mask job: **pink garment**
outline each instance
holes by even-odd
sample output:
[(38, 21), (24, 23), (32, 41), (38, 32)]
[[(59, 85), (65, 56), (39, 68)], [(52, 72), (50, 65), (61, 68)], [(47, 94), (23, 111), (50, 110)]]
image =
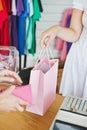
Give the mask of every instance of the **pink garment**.
[[(61, 59), (63, 62), (66, 58), (67, 54), (67, 42), (57, 37), (56, 40), (56, 49), (59, 51), (61, 51)], [(66, 27), (67, 22), (68, 18), (68, 16), (72, 14), (72, 9), (67, 9), (64, 14), (62, 20), (61, 25), (62, 27)]]

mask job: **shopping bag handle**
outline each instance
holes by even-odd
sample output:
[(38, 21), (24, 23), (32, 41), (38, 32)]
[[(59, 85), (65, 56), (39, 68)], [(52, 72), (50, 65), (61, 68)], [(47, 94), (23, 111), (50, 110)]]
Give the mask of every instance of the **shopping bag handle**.
[(44, 46), (43, 47), (40, 52), (35, 64), (35, 66), (36, 66), (38, 62), (41, 57), (41, 56), (45, 48), (46, 50), (46, 54), (48, 59), (50, 59), (50, 55), (49, 57), (50, 54), (53, 60), (54, 58), (53, 54), (51, 50), (51, 49)]
[[(54, 56), (51, 50), (51, 49), (46, 47), (46, 53), (49, 60), (51, 55), (52, 60), (53, 58), (54, 60)], [(49, 57), (49, 55), (50, 55), (50, 56)]]
[(36, 66), (43, 52), (44, 48), (45, 47), (43, 47), (40, 52), (37, 58), (35, 65)]

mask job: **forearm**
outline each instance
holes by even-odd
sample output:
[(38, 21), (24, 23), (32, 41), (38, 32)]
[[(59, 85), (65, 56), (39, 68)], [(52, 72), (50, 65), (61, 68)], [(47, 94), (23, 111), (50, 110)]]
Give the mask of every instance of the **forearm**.
[(58, 30), (57, 33), (57, 37), (61, 38), (62, 39), (69, 42), (74, 42), (78, 40), (80, 36), (81, 32), (81, 27), (79, 31), (75, 31), (73, 28), (69, 28), (58, 26), (56, 26), (57, 30)]
[(41, 46), (43, 47), (44, 44), (46, 47), (49, 47), (49, 45), (55, 37), (58, 37), (62, 39), (63, 40), (70, 42), (72, 42), (72, 43), (78, 40), (81, 34), (82, 30), (82, 16), (83, 12), (79, 10), (76, 10), (76, 8), (73, 12), (71, 20), (70, 27), (68, 28), (69, 27), (64, 27), (56, 25), (53, 26), (49, 28), (45, 31), (42, 33), (40, 41)]
[(76, 9), (74, 9), (72, 13), (71, 22), (70, 23), (70, 27), (69, 28), (58, 26), (56, 24), (57, 30), (57, 36), (62, 39), (69, 42), (74, 42), (78, 40), (82, 31), (82, 19), (83, 11)]

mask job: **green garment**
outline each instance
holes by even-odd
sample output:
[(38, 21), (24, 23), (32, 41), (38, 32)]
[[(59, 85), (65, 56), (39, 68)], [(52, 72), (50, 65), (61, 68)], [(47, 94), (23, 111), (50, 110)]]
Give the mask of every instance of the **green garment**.
[(40, 3), (39, 5), (39, 0), (33, 0), (33, 10), (34, 14), (32, 16), (27, 18), (26, 23), (26, 51), (27, 53), (31, 53), (33, 56), (36, 51), (36, 21), (40, 19), (41, 18), (40, 5), (39, 7)]

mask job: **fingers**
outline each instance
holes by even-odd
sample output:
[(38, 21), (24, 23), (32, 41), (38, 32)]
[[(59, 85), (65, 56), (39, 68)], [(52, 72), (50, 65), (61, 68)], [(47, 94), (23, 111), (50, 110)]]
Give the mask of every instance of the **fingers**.
[(53, 26), (47, 29), (47, 30), (43, 32), (40, 39), (40, 44), (42, 48), (45, 43), (46, 48), (47, 47), (49, 47), (49, 45), (54, 39), (57, 35), (58, 31), (58, 26)]
[(5, 111), (17, 111), (17, 110), (21, 112), (25, 111), (24, 110), (24, 106), (28, 105), (28, 102), (25, 101), (13, 95), (12, 92), (15, 88), (15, 87), (13, 84), (12, 86), (8, 88), (0, 94), (0, 101), (1, 103), (0, 110)]
[[(12, 94), (12, 93), (16, 86), (14, 85), (11, 86), (1, 93), (2, 95), (3, 93), (3, 96), (9, 95)], [(21, 99), (15, 96), (14, 96), (16, 101), (21, 105), (28, 105), (28, 102)]]
[(42, 35), (41, 37), (40, 44), (42, 48), (45, 46), (46, 46), (45, 39), (46, 38)]
[(24, 110), (24, 106), (28, 105), (28, 102), (25, 101), (19, 98), (18, 98), (16, 106), (16, 109), (21, 112), (25, 111)]
[(12, 86), (8, 88), (0, 94), (2, 95), (0, 96), (4, 96), (3, 97), (12, 93), (12, 92), (15, 88), (15, 86), (13, 84)]
[(28, 105), (28, 102), (23, 100), (19, 98), (18, 97), (18, 101), (20, 105)]
[(40, 44), (43, 49), (43, 46), (48, 47), (49, 47), (49, 43), (51, 42), (51, 37), (49, 33), (50, 32), (43, 32), (41, 36), (40, 43)]
[(49, 36), (46, 41), (45, 46), (46, 47), (48, 48), (51, 41), (51, 38)]
[(6, 82), (10, 82), (15, 84), (20, 85), (22, 84), (22, 80), (21, 79), (18, 75), (18, 74), (12, 71), (4, 69), (5, 70), (1, 70), (0, 73), (0, 82), (4, 82), (2, 81)]
[(24, 110), (24, 107), (20, 106), (22, 105), (17, 104), (16, 107), (17, 110), (21, 112), (25, 111)]
[(18, 74), (12, 71), (10, 71), (10, 75), (14, 77), (19, 85), (23, 84), (22, 83), (22, 81)]
[(4, 82), (10, 83), (14, 83), (15, 81), (15, 79), (11, 77), (1, 76), (0, 79), (0, 83), (3, 83), (1, 82), (6, 83)]

